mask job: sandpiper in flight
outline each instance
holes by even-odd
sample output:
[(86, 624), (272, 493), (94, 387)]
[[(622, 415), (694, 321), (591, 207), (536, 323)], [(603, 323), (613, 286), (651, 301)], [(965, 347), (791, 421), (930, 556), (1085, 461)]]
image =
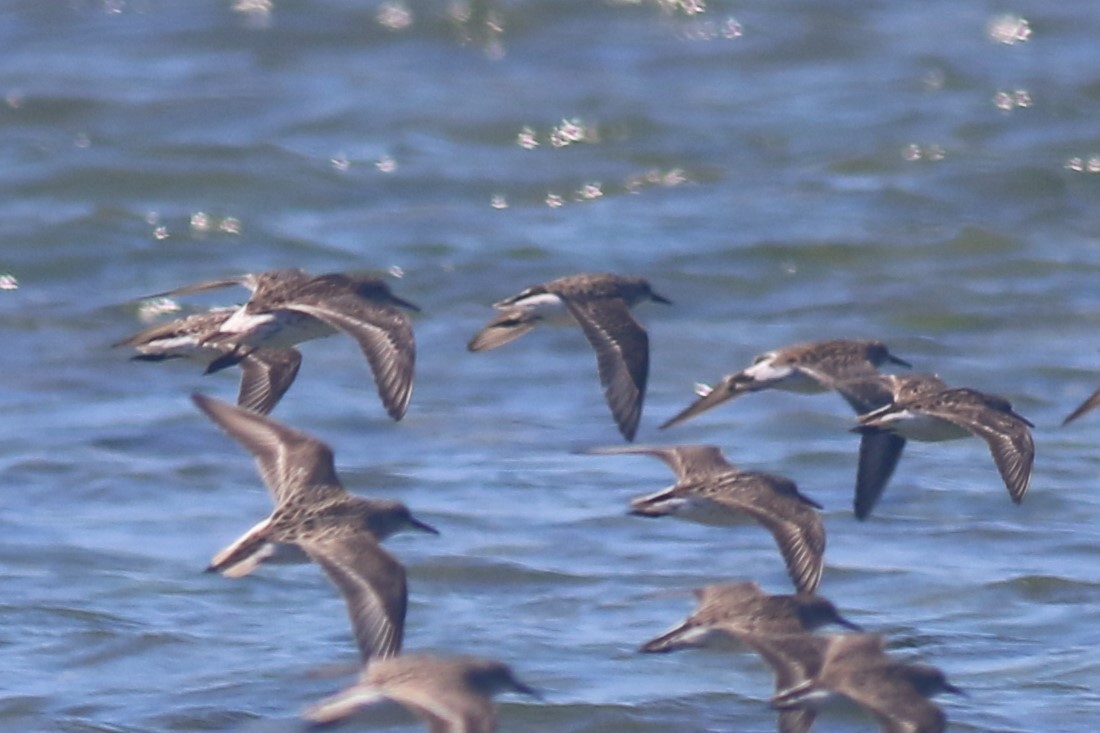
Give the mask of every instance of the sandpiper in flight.
[(273, 513), (215, 556), (207, 570), (235, 578), (248, 574), (276, 552), (278, 544), (295, 544), (322, 568), (343, 594), (362, 659), (398, 654), (402, 641), (407, 595), (404, 567), (377, 544), (398, 531), (412, 529), (438, 534), (437, 530), (413, 517), (406, 506), (396, 501), (365, 499), (346, 492), (335, 473), (332, 450), (321, 441), (266, 417), (196, 393), (192, 399), (212, 420), (253, 455), (264, 482), (276, 504)]
[(657, 492), (631, 500), (631, 513), (646, 517), (675, 516), (706, 524), (726, 525), (748, 517), (765, 527), (774, 537), (796, 590), (811, 594), (820, 583), (825, 545), (825, 529), (819, 514), (820, 505), (800, 493), (793, 481), (766, 473), (739, 470), (725, 459), (719, 449), (713, 446), (631, 446), (588, 450), (592, 454), (641, 454), (657, 457), (670, 466), (677, 475), (677, 484)]
[(649, 347), (647, 332), (631, 315), (630, 308), (645, 299), (670, 305), (669, 300), (654, 292), (644, 278), (606, 274), (577, 274), (530, 287), (518, 294), (493, 304), (501, 312), (470, 340), (468, 347), (473, 352), (495, 349), (527, 333), (540, 323), (578, 324), (596, 352), (598, 371), (609, 407), (622, 435), (632, 441), (637, 431), (645, 395), (649, 363)]
[[(857, 473), (853, 504), (856, 519), (863, 520), (869, 516), (894, 472), (906, 443), (906, 437), (888, 430), (863, 430), (861, 435)], [(901, 375), (877, 373), (839, 383), (836, 388), (861, 415), (880, 409), (898, 400), (904, 401), (920, 395), (946, 390), (948, 386), (936, 375), (923, 373)]]
[(808, 632), (829, 624), (837, 624), (859, 632), (860, 627), (841, 616), (834, 605), (823, 597), (806, 593), (771, 595), (763, 591), (755, 582), (743, 581), (711, 585), (696, 589), (697, 608), (686, 620), (645, 644), (639, 650), (646, 653), (664, 653), (688, 648), (743, 647), (743, 636), (758, 634), (784, 634)]
[(493, 733), (496, 728), (496, 711), (491, 697), (507, 690), (538, 697), (536, 691), (519, 680), (508, 666), (498, 661), (472, 657), (443, 658), (421, 654), (406, 654), (392, 658), (373, 660), (367, 664), (357, 684), (310, 707), (302, 715), (313, 724), (321, 725), (339, 721), (365, 706), (387, 698), (400, 703), (426, 722), (431, 733)]
[(210, 365), (214, 370), (237, 363), (255, 348), (286, 348), (303, 341), (343, 331), (355, 338), (371, 367), (383, 405), (393, 419), (400, 420), (405, 414), (411, 397), (415, 356), (415, 342), (409, 318), (398, 308), (420, 310), (417, 306), (394, 295), (382, 278), (336, 273), (314, 276), (297, 269), (286, 269), (202, 282), (177, 288), (147, 297), (151, 298), (189, 294), (236, 285), (247, 287), (253, 292), (247, 303), (223, 321), (216, 331), (202, 338), (200, 345), (227, 344), (230, 348)]
[(835, 389), (839, 382), (875, 373), (879, 366), (888, 363), (909, 367), (908, 363), (890, 353), (884, 343), (878, 341), (841, 339), (792, 345), (767, 352), (756, 357), (751, 366), (722, 378), (716, 387), (703, 389), (697, 400), (660, 426), (664, 429), (685, 421), (718, 405), (747, 393), (769, 389), (777, 389), (801, 393), (819, 393)]
[(1034, 425), (1014, 411), (1010, 402), (998, 396), (987, 394), (974, 389), (941, 387), (935, 382), (923, 383), (917, 382), (912, 390), (900, 392), (890, 404), (860, 416), (855, 432), (889, 431), (907, 439), (932, 442), (958, 439), (973, 435), (985, 440), (1013, 502), (1020, 503), (1028, 491), (1035, 451), (1030, 429)]
[(801, 711), (803, 715), (799, 727), (789, 727), (782, 733), (805, 733), (813, 724), (817, 710), (831, 695), (842, 695), (872, 713), (884, 733), (943, 733), (947, 716), (928, 698), (943, 692), (965, 694), (962, 690), (948, 682), (941, 670), (930, 665), (897, 661), (886, 655), (883, 636), (875, 634), (859, 634), (820, 636), (805, 634), (762, 636), (752, 639), (751, 644), (776, 672), (777, 686), (786, 685), (772, 699), (772, 706), (782, 711)]
[[(698, 601), (697, 609), (684, 622), (642, 646), (640, 651), (649, 653), (674, 651), (687, 648), (742, 649), (747, 648), (758, 652), (762, 637), (806, 633), (829, 624), (837, 624), (861, 632), (860, 627), (841, 616), (832, 603), (823, 597), (804, 593), (789, 595), (768, 595), (754, 582), (738, 582), (708, 586), (694, 591)], [(813, 722), (815, 713), (796, 709), (780, 711), (778, 717), (778, 733), (805, 733)], [(777, 693), (800, 679), (784, 671), (781, 675), (777, 670), (774, 689)]]
[[(206, 374), (229, 365), (219, 361), (237, 349), (235, 345), (211, 340), (222, 324), (239, 309), (231, 306), (194, 314), (150, 327), (112, 345), (133, 347), (138, 353), (130, 359), (142, 361), (158, 361), (177, 358), (191, 359), (207, 365)], [(301, 363), (301, 353), (293, 348), (253, 348), (240, 358), (241, 377), (237, 403), (242, 407), (265, 415), (271, 411), (294, 381)]]

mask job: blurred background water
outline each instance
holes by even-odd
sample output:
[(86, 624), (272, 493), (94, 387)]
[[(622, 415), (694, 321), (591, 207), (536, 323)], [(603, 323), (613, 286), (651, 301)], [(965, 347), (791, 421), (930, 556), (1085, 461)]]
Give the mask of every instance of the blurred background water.
[[(774, 593), (790, 589), (770, 535), (755, 527), (724, 529), (625, 516), (627, 498), (670, 483), (664, 466), (645, 458), (576, 456), (576, 448), (620, 442), (600, 393), (591, 350), (577, 331), (539, 331), (495, 353), (467, 354), (465, 344), (499, 298), (559, 275), (600, 270), (644, 275), (676, 305), (638, 308), (651, 336), (652, 374), (639, 442), (715, 442), (740, 466), (784, 474), (824, 505), (829, 544), (822, 590), (854, 621), (887, 635), (900, 652), (938, 665), (971, 696), (941, 700), (956, 731), (1094, 731), (1100, 719), (1100, 497), (1100, 416), (1060, 429), (1059, 421), (1100, 383), (1100, 54), (1100, 5), (1090, 2), (552, 1), (359, 2), (352, 0), (65, 0), (6, 3), (0, 11), (0, 315), (4, 339), (0, 388), (0, 576), (0, 729), (24, 731), (294, 730), (300, 708), (348, 683), (331, 667), (357, 661), (341, 599), (315, 566), (274, 567), (237, 582), (201, 573), (210, 555), (270, 511), (251, 460), (190, 405), (192, 390), (233, 399), (236, 373), (204, 377), (193, 364), (138, 364), (108, 345), (143, 326), (138, 296), (201, 279), (282, 267), (387, 272), (396, 293), (419, 304), (416, 391), (405, 421), (386, 419), (360, 353), (345, 336), (305, 344), (302, 374), (273, 415), (330, 443), (349, 489), (402, 500), (443, 535), (394, 537), (387, 545), (410, 572), (406, 648), (482, 654), (509, 661), (547, 700), (504, 699), (500, 728), (509, 731), (774, 731), (769, 670), (751, 655), (690, 652), (653, 658), (634, 649), (690, 611), (689, 588), (726, 579), (753, 578)], [(859, 524), (850, 513), (857, 441), (847, 407), (835, 396), (754, 395), (662, 434), (655, 427), (691, 400), (694, 381), (713, 381), (771, 347), (826, 337), (879, 337), (921, 370), (1005, 396), (1036, 424), (1037, 457), (1030, 495), (1012, 506), (982, 442), (911, 445), (872, 520)], [(844, 714), (822, 716), (817, 730), (874, 730), (871, 720)], [(408, 718), (374, 713), (345, 727), (408, 725)], [(184, 308), (236, 302), (243, 291), (187, 299)]]

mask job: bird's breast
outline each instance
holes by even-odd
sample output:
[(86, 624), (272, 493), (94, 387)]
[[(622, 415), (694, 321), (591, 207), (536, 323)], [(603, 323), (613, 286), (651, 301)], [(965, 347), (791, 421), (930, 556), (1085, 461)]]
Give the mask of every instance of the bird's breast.
[(549, 325), (566, 326), (576, 326), (575, 322), (562, 298), (552, 293), (542, 293), (521, 298), (509, 307), (521, 309), (529, 318), (539, 320)]
[(911, 410), (902, 410), (884, 415), (878, 422), (878, 426), (888, 429), (908, 439), (926, 442), (936, 442), (959, 439), (970, 436), (971, 433), (953, 422), (929, 414)]
[(747, 385), (750, 389), (769, 388), (799, 393), (806, 393), (810, 394), (824, 392), (827, 388), (804, 372), (789, 365), (776, 365), (768, 361), (762, 361), (744, 370), (742, 374), (746, 379)]
[(219, 329), (221, 333), (234, 335), (239, 343), (268, 348), (288, 348), (300, 342), (330, 335), (336, 330), (322, 321), (306, 314), (288, 310), (281, 310), (269, 313), (249, 313), (243, 308), (233, 314)]

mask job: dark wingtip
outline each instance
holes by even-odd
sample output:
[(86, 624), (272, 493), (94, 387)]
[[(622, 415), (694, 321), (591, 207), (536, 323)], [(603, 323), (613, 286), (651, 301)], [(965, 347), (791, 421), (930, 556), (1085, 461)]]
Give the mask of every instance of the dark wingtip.
[(240, 353), (237, 348), (220, 356), (212, 361), (207, 367), (203, 374), (211, 374), (235, 365), (241, 362), (248, 353)]
[(853, 500), (853, 512), (856, 519), (860, 521), (865, 521), (871, 514), (878, 497), (875, 497), (875, 500), (868, 500), (868, 497), (860, 495), (859, 488), (857, 485), (856, 495)]
[(656, 639), (653, 639), (642, 644), (637, 650), (638, 653), (652, 654), (655, 653), (668, 653), (672, 650), (667, 645), (663, 645), (660, 638)]
[(698, 399), (690, 405), (658, 426), (658, 430), (664, 430), (686, 421), (698, 413), (692, 411), (698, 402)]

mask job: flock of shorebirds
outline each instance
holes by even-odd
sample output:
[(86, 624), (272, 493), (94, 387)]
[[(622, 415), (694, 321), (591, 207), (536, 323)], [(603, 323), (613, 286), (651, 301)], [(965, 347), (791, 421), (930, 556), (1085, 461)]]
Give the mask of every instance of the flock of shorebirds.
[[(509, 690), (538, 696), (504, 664), (488, 659), (401, 653), (407, 600), (405, 568), (379, 544), (403, 529), (438, 533), (398, 502), (358, 497), (345, 490), (336, 473), (330, 447), (267, 416), (295, 380), (302, 358), (295, 344), (342, 331), (356, 339), (371, 368), (383, 406), (395, 421), (405, 416), (412, 392), (416, 342), (406, 310), (418, 310), (377, 277), (280, 270), (194, 284), (146, 297), (178, 296), (240, 284), (252, 292), (245, 305), (202, 312), (148, 328), (115, 345), (134, 348), (137, 360), (194, 359), (207, 365), (207, 373), (239, 365), (242, 377), (236, 406), (196, 393), (192, 399), (205, 414), (252, 454), (276, 509), (215, 556), (206, 570), (234, 578), (249, 574), (265, 562), (301, 560), (317, 562), (343, 594), (364, 668), (357, 684), (306, 709), (302, 716), (315, 725), (335, 722), (382, 698), (394, 700), (424, 719), (432, 733), (489, 733), (496, 728), (492, 695)], [(752, 582), (726, 583), (697, 589), (698, 609), (686, 621), (640, 647), (642, 652), (665, 652), (692, 647), (733, 647), (755, 651), (773, 668), (779, 733), (808, 732), (824, 700), (839, 695), (869, 711), (886, 733), (934, 733), (945, 729), (946, 715), (930, 698), (940, 692), (962, 693), (936, 667), (892, 658), (881, 635), (865, 632), (841, 616), (832, 603), (815, 593), (822, 575), (825, 535), (818, 505), (782, 476), (737, 469), (712, 445), (628, 446), (588, 450), (595, 454), (647, 454), (665, 461), (677, 475), (674, 486), (632, 500), (631, 513), (651, 517), (669, 515), (714, 525), (753, 520), (773, 534), (796, 593), (770, 596)], [(882, 373), (880, 366), (910, 367), (876, 340), (831, 340), (778, 348), (758, 356), (749, 367), (723, 377), (716, 387), (697, 386), (698, 399), (660, 426), (665, 429), (747, 393), (773, 389), (804, 393), (838, 391), (855, 411), (860, 442), (854, 504), (856, 518), (867, 518), (890, 480), (907, 440), (940, 441), (975, 435), (985, 441), (1012, 500), (1020, 503), (1028, 490), (1034, 456), (1031, 424), (1002, 398), (973, 389), (950, 387), (934, 375)], [(496, 349), (546, 322), (578, 326), (595, 349), (599, 376), (613, 419), (625, 440), (633, 440), (641, 417), (649, 366), (648, 335), (630, 311), (639, 302), (671, 303), (641, 278), (607, 274), (579, 274), (550, 281), (493, 304), (499, 313), (467, 344), (471, 351)], [(1100, 389), (1066, 419), (1067, 423), (1100, 404)], [(847, 627), (852, 633), (821, 635), (813, 632), (828, 623)]]

